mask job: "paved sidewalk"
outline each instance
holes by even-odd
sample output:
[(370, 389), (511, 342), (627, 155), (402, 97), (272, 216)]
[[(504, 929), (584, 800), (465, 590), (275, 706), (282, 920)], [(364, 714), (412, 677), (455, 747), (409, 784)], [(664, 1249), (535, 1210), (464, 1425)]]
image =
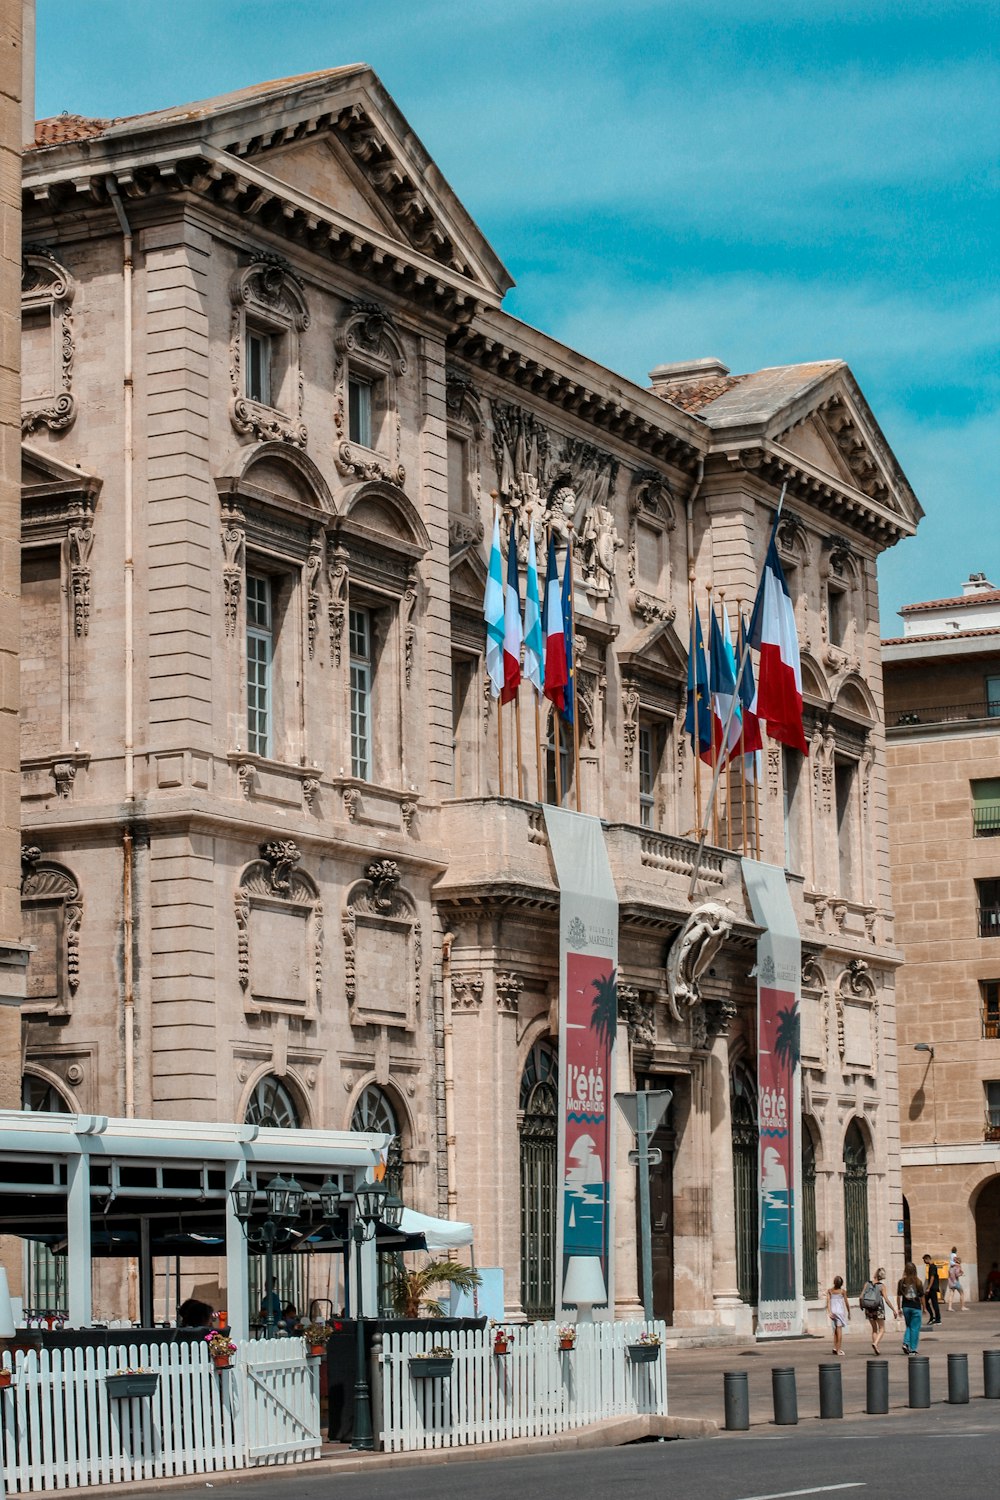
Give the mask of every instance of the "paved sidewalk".
[[(867, 1320), (855, 1305), (844, 1342), (845, 1356), (838, 1361), (832, 1352), (832, 1339), (815, 1337), (769, 1341), (746, 1346), (668, 1351), (668, 1406), (673, 1417), (700, 1417), (724, 1424), (723, 1373), (729, 1370), (747, 1370), (749, 1380), (751, 1426), (772, 1422), (771, 1368), (795, 1368), (799, 1421), (819, 1416), (818, 1366), (823, 1362), (841, 1365), (845, 1415), (864, 1413), (866, 1398), (866, 1364), (873, 1355)], [(922, 1331), (918, 1352), (930, 1357), (931, 1403), (947, 1400), (947, 1354), (961, 1352), (968, 1353), (970, 1395), (973, 1400), (983, 1395), (983, 1349), (1000, 1349), (1000, 1303), (974, 1304), (965, 1312), (942, 1313), (942, 1323)], [(908, 1411), (907, 1356), (901, 1352), (903, 1324), (889, 1319), (879, 1356), (889, 1362), (889, 1413)], [(1000, 1422), (1000, 1403), (988, 1403), (997, 1407), (997, 1418)]]

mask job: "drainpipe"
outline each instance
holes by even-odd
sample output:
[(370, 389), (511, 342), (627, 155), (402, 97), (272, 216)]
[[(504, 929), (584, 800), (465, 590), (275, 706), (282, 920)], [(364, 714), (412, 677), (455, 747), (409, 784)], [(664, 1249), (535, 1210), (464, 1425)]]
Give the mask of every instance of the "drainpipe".
[(453, 1042), (451, 967), (451, 951), (454, 939), (454, 933), (446, 932), (442, 939), (442, 995), (444, 1091), (446, 1146), (447, 1217), (453, 1220), (457, 1215), (456, 1146), (454, 1095)]
[(689, 587), (693, 588), (694, 578), (694, 543), (693, 510), (694, 502), (700, 490), (703, 481), (705, 464), (704, 457), (699, 457), (694, 483), (685, 501), (686, 517), (686, 550), (687, 572)]
[(110, 199), (119, 222), (123, 238), (123, 339), (124, 472), (123, 477), (124, 520), (125, 718), (124, 735), (125, 800), (134, 801), (134, 714), (133, 691), (134, 649), (133, 471), (134, 463), (134, 410), (132, 303), (133, 259), (133, 238), (115, 179), (110, 176), (105, 179)]
[[(104, 181), (123, 236), (123, 399), (124, 433), (123, 453), (124, 617), (124, 786), (126, 802), (134, 803), (134, 425), (133, 334), (132, 314), (133, 263), (133, 237), (115, 179), (109, 175)], [(133, 839), (131, 829), (126, 826), (122, 838), (123, 864), (122, 891), (123, 913), (123, 1005), (125, 1118), (135, 1116), (135, 1009), (133, 947)]]

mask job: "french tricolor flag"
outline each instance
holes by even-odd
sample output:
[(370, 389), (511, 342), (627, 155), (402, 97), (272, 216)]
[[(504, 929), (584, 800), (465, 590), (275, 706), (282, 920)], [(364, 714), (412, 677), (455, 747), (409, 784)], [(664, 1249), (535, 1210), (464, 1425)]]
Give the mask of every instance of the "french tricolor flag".
[(800, 656), (793, 605), (777, 552), (774, 534), (772, 530), (749, 630), (750, 644), (760, 652), (757, 680), (757, 716), (766, 722), (770, 737), (807, 755), (808, 749), (803, 726), (803, 707)]
[(517, 542), (516, 527), (512, 522), (508, 543), (508, 554), (506, 584), (504, 592), (503, 685), (500, 695), (501, 704), (508, 703), (515, 698), (521, 679), (521, 650), (523, 637), (517, 559)]
[(543, 629), (545, 648), (544, 677), (544, 696), (550, 700), (561, 713), (565, 705), (565, 693), (568, 677), (561, 589), (556, 557), (554, 540), (549, 540), (543, 603)]

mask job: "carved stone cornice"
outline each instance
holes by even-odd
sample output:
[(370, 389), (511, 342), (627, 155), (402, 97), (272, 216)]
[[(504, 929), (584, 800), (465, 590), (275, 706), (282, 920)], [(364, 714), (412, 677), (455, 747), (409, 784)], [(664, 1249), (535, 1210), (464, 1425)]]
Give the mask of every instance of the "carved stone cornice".
[(520, 977), (512, 973), (498, 973), (495, 978), (495, 985), (497, 1009), (502, 1014), (516, 1015), (518, 1010), (519, 997), (523, 990), (524, 984)]
[(479, 1011), (484, 991), (484, 979), (482, 973), (466, 973), (458, 972), (451, 975), (451, 994), (453, 1008), (460, 1011), (471, 1012)]

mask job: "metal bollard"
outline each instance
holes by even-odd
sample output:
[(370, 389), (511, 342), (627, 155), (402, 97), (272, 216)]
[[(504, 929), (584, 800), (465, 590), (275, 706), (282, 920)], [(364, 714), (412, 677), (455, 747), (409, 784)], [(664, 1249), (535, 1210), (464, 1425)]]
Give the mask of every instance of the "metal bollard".
[(866, 1379), (866, 1413), (871, 1414), (886, 1414), (889, 1410), (889, 1366), (887, 1360), (868, 1360)]
[(795, 1370), (791, 1367), (772, 1367), (772, 1393), (774, 1412), (774, 1421), (776, 1425), (796, 1425), (798, 1421)]
[(968, 1356), (964, 1353), (949, 1353), (947, 1357), (948, 1387), (948, 1403), (953, 1404), (968, 1404), (970, 1399), (968, 1365)]
[(990, 1399), (1000, 1399), (1000, 1349), (983, 1350), (984, 1384), (984, 1397)]
[(820, 1419), (843, 1419), (842, 1368), (840, 1364), (822, 1363), (819, 1366), (819, 1381)]
[(913, 1355), (908, 1358), (908, 1403), (910, 1408), (927, 1408), (931, 1406), (930, 1387), (929, 1358), (925, 1356)]
[(749, 1429), (749, 1407), (748, 1376), (746, 1370), (724, 1372), (724, 1395), (725, 1429), (729, 1431), (744, 1431)]

